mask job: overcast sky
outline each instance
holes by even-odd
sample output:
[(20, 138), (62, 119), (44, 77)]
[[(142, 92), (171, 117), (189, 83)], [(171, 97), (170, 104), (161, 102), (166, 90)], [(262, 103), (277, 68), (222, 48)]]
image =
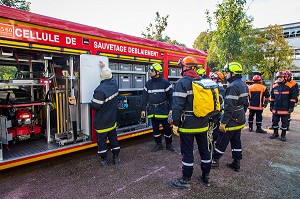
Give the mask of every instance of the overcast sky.
[[(213, 12), (216, 8), (216, 4), (222, 2), (217, 0), (126, 0), (51, 0), (28, 0), (31, 4), (31, 12), (96, 27), (108, 30), (141, 37), (141, 32), (146, 30), (149, 23), (154, 23), (155, 13), (159, 12), (161, 16), (169, 15), (167, 28), (163, 36), (167, 35), (172, 39), (176, 39), (178, 42), (186, 44), (188, 47), (192, 47), (194, 41), (201, 32), (208, 29), (208, 25), (206, 21), (205, 10), (207, 9)], [(276, 24), (280, 25), (290, 23), (300, 22), (300, 0), (247, 0), (247, 14), (255, 18), (253, 24), (255, 28), (259, 28)]]

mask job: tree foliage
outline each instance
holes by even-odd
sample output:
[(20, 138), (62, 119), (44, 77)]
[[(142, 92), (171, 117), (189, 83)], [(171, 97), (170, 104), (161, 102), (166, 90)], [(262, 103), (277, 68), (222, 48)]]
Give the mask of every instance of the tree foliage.
[(242, 58), (248, 44), (247, 41), (248, 41), (247, 37), (249, 36), (252, 29), (252, 24), (253, 19), (245, 14), (245, 10), (244, 7), (246, 3), (246, 0), (224, 0), (223, 3), (217, 5), (217, 9), (214, 14), (216, 21), (217, 29), (214, 35), (215, 47), (215, 52), (219, 58), (220, 64), (223, 65), (228, 62), (235, 61), (240, 61)]
[(211, 31), (212, 21), (212, 17), (209, 16), (209, 12), (207, 9), (205, 13), (207, 16), (207, 22), (209, 23), (210, 29), (209, 33), (211, 33), (210, 43), (207, 45), (207, 39), (204, 37), (202, 41), (201, 36), (201, 32), (198, 38), (194, 42), (194, 47), (199, 48), (206, 44), (205, 48), (208, 46), (208, 56), (207, 58), (208, 66), (212, 68), (212, 65), (216, 70), (222, 68), (227, 63), (232, 61), (236, 61), (240, 62), (243, 66), (245, 72), (248, 72), (252, 70), (252, 65), (264, 57), (259, 55), (260, 49), (259, 43), (256, 42), (257, 37), (258, 39), (257, 31), (253, 30), (252, 25), (253, 18), (246, 15), (246, 11), (244, 8), (246, 4), (246, 0), (224, 0), (223, 2), (217, 5), (217, 10), (213, 13), (213, 17), (215, 21), (216, 31)]
[(274, 73), (278, 72), (278, 71), (287, 69), (291, 69), (295, 67), (292, 62), (293, 62), (294, 58), (294, 50), (290, 47), (288, 43), (284, 38), (283, 32), (283, 28), (281, 26), (277, 25), (269, 25), (268, 27), (264, 29), (263, 34), (263, 39), (262, 46), (264, 50), (263, 55), (264, 55), (264, 59), (257, 66), (257, 68), (261, 71), (263, 71), (265, 75), (270, 76), (272, 81), (274, 80)]
[(205, 32), (201, 32), (199, 36), (194, 40), (193, 48), (197, 49), (201, 49), (202, 50), (207, 51), (209, 50), (211, 41), (212, 41), (213, 35), (214, 32), (210, 31), (212, 32), (207, 31)]
[(153, 40), (160, 41), (176, 45), (185, 46), (186, 46), (185, 44), (177, 42), (176, 40), (172, 40), (169, 36), (163, 36), (163, 32), (164, 32), (168, 24), (167, 19), (168, 21), (169, 15), (165, 16), (160, 16), (159, 12), (156, 12), (155, 23), (156, 24), (150, 23), (148, 27), (146, 27), (146, 32), (142, 32), (142, 35), (144, 38)]
[(8, 6), (14, 8), (20, 9), (23, 10), (30, 11), (30, 5), (31, 3), (24, 0), (0, 0), (0, 5), (3, 5)]
[[(270, 26), (263, 31), (259, 29), (253, 29), (252, 24), (253, 18), (246, 15), (246, 11), (244, 8), (246, 4), (246, 0), (224, 0), (222, 4), (217, 4), (217, 9), (214, 13), (215, 24), (217, 28), (214, 32), (211, 31), (212, 19), (209, 15), (209, 11), (206, 9), (207, 21), (211, 29), (201, 33), (194, 42), (193, 48), (204, 49), (208, 51), (207, 64), (211, 69), (221, 69), (227, 62), (236, 61), (240, 62), (243, 65), (244, 73), (252, 74), (253, 67), (256, 67), (260, 73), (273, 78), (274, 73), (282, 69), (293, 68), (292, 62), (293, 60), (293, 52), (284, 38), (282, 32), (282, 26)], [(207, 39), (209, 33), (211, 33), (211, 38)]]

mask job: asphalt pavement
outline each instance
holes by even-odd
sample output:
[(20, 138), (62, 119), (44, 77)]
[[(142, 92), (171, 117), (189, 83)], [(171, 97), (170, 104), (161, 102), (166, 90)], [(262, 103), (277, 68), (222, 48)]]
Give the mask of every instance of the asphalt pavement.
[[(300, 146), (299, 142), (300, 136), (300, 107), (298, 106), (292, 116), (291, 128), (287, 135), (287, 142), (283, 142), (279, 139), (272, 140), (267, 138), (272, 134), (272, 130), (267, 130), (269, 134), (260, 134), (253, 132), (249, 132), (246, 126), (242, 132), (242, 140), (243, 158), (241, 162), (241, 172), (235, 172), (224, 165), (232, 161), (230, 145), (220, 160), (220, 168), (211, 171), (211, 187), (206, 187), (196, 179), (201, 175), (200, 160), (196, 145), (194, 150), (195, 162), (191, 190), (180, 190), (172, 188), (169, 184), (170, 180), (181, 176), (181, 154), (164, 150), (154, 153), (149, 151), (154, 144), (153, 137), (149, 134), (121, 141), (120, 165), (110, 165), (106, 168), (101, 167), (96, 147), (94, 148), (21, 166), (5, 170), (0, 172), (0, 198), (6, 199), (33, 198), (68, 198), (135, 199), (158, 199), (181, 198), (191, 199), (200, 198), (300, 198)], [(271, 125), (271, 114), (267, 108), (264, 114), (263, 126), (264, 130)], [(178, 136), (174, 138), (174, 146), (180, 152)]]

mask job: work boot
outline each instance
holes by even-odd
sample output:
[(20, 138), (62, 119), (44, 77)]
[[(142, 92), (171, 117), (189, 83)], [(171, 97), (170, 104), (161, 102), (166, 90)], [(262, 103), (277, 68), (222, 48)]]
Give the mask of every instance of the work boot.
[(227, 163), (226, 166), (234, 170), (234, 171), (239, 172), (240, 170), (240, 160), (234, 159), (232, 163)]
[(286, 130), (282, 130), (281, 137), (281, 141), (286, 142)]
[(211, 168), (215, 169), (213, 168), (218, 168), (219, 166), (219, 159), (213, 159), (215, 158), (212, 159)]
[(183, 175), (183, 177), (172, 180), (170, 183), (171, 186), (178, 189), (190, 189), (190, 184), (191, 178), (189, 177), (184, 177)]
[(210, 180), (209, 173), (203, 173), (200, 179), (201, 179), (202, 184), (203, 182), (208, 188), (210, 185)]
[(278, 128), (272, 130), (274, 130), (274, 132), (270, 137), (270, 139), (273, 139), (279, 137), (278, 132)]
[(176, 150), (172, 145), (173, 144), (167, 144), (166, 146), (166, 150), (168, 150), (172, 152), (176, 152), (174, 153), (178, 152)]
[(151, 150), (151, 152), (156, 152), (162, 150), (163, 150), (163, 146), (162, 143), (156, 143), (156, 144)]
[(105, 159), (101, 159), (100, 165), (104, 167), (107, 167), (108, 165), (108, 161), (106, 157)]
[(260, 127), (262, 126), (257, 126), (256, 133), (260, 133), (265, 134), (268, 132), (264, 130)]
[(250, 124), (249, 122), (249, 132), (252, 132), (253, 130), (253, 124), (252, 123)]
[(120, 164), (120, 157), (119, 159), (118, 155), (113, 155), (113, 162), (115, 165)]

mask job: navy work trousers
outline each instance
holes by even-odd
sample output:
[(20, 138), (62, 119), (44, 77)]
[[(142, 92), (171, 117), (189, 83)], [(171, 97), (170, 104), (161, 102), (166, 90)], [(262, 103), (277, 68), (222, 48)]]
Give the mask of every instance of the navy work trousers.
[(226, 133), (221, 132), (221, 136), (219, 136), (216, 146), (213, 153), (213, 159), (220, 159), (221, 157), (224, 153), (230, 141), (232, 153), (232, 158), (237, 160), (241, 160), (242, 158), (241, 133), (241, 129), (239, 130), (234, 131), (230, 131), (224, 132)]
[(182, 159), (182, 172), (183, 176), (187, 177), (191, 177), (193, 173), (194, 155), (193, 156), (194, 142), (195, 138), (198, 146), (198, 150), (201, 158), (201, 168), (203, 173), (209, 173), (211, 168), (211, 158), (208, 141), (207, 135), (207, 131), (202, 133), (194, 134), (193, 133), (187, 134), (180, 134), (180, 140)]
[(162, 143), (162, 139), (161, 132), (159, 130), (159, 125), (162, 124), (164, 132), (165, 140), (167, 145), (172, 143), (172, 130), (169, 123), (167, 119), (160, 119), (152, 118), (153, 133), (154, 139), (156, 143)]

